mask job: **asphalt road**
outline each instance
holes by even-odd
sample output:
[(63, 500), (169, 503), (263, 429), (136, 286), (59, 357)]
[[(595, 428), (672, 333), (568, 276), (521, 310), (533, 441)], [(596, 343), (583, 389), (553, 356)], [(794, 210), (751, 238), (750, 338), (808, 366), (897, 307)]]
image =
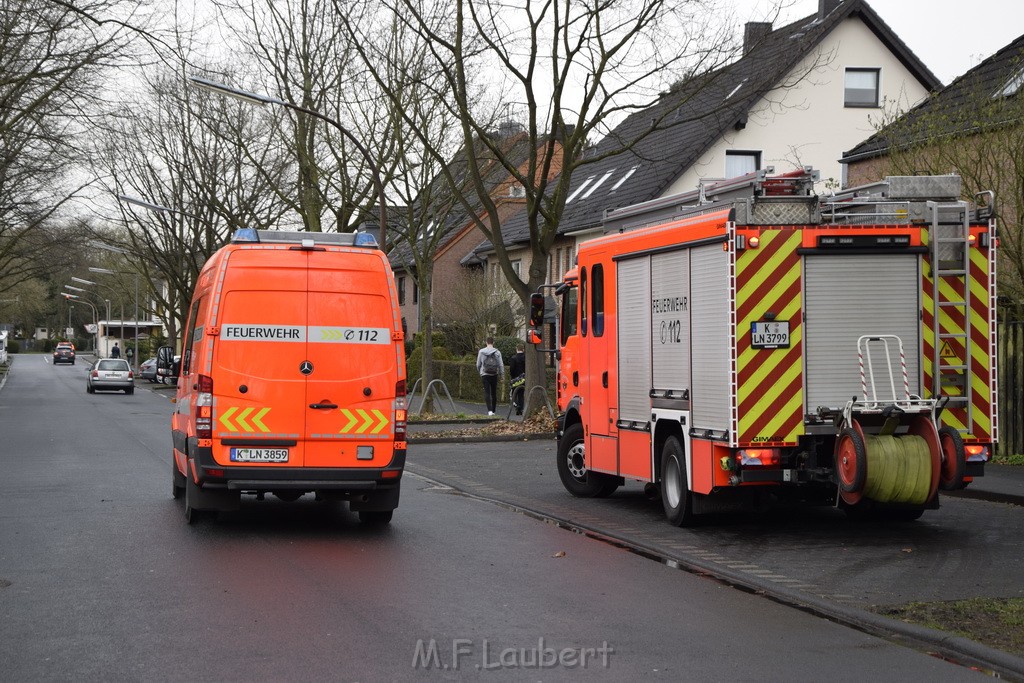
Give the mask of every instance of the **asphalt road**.
[[(0, 676), (9, 681), (87, 680), (465, 680), (597, 680), (808, 681), (985, 680), (977, 672), (644, 557), (409, 474), (404, 481), (403, 500), (389, 529), (364, 529), (345, 508), (313, 502), (248, 501), (240, 511), (194, 528), (185, 525), (181, 505), (170, 498), (168, 395), (140, 388), (135, 395), (85, 393), (84, 366), (51, 367), (45, 356), (19, 355), (0, 397)], [(413, 471), (447, 457), (439, 445), (410, 454)], [(480, 460), (508, 453), (508, 445), (476, 446)], [(541, 475), (522, 471), (525, 482)]]

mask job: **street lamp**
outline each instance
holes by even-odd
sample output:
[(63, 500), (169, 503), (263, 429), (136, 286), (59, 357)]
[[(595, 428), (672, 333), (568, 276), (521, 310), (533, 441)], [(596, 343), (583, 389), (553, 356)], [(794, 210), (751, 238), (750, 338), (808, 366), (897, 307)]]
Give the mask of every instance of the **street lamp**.
[(94, 335), (94, 346), (93, 351), (97, 352), (98, 332), (98, 313), (96, 307), (90, 302), (75, 294), (61, 293), (69, 302), (69, 320), (68, 327), (72, 328), (71, 319), (71, 308), (70, 304), (71, 300), (74, 300), (89, 306), (93, 313)]
[(322, 120), (336, 128), (344, 136), (350, 140), (366, 161), (370, 169), (375, 189), (379, 199), (379, 228), (381, 249), (386, 251), (387, 220), (384, 189), (376, 162), (359, 140), (339, 122), (325, 115), (318, 112), (281, 99), (241, 90), (197, 76), (191, 76), (190, 81), (201, 89), (235, 98), (250, 103), (263, 105), (272, 104), (298, 111)]
[[(138, 328), (139, 274), (136, 272), (120, 272), (102, 268), (90, 267), (87, 269), (92, 272), (111, 275), (124, 274), (133, 275), (135, 280), (135, 307), (133, 316), (134, 330), (134, 340), (132, 362), (137, 371), (138, 357)], [(96, 247), (124, 254), (128, 253), (127, 251), (98, 241), (93, 241), (89, 243)], [(122, 315), (122, 340), (123, 338), (123, 326), (124, 321)]]
[[(115, 289), (107, 285), (93, 281), (71, 276), (73, 277), (69, 278), (74, 282), (85, 285), (102, 287), (116, 293)], [(109, 332), (109, 328), (111, 316), (111, 303), (110, 299), (104, 299), (106, 306), (106, 320), (107, 322), (106, 331)], [(122, 298), (120, 304), (121, 309), (120, 316), (121, 323), (120, 328), (120, 335), (122, 347), (124, 343), (123, 333), (124, 334), (123, 324), (124, 318), (124, 306)], [(106, 347), (104, 354), (109, 356), (110, 347), (109, 334), (105, 334)], [(91, 290), (86, 290), (69, 285), (65, 285), (65, 288), (81, 292), (88, 292)], [(97, 333), (97, 344), (98, 342), (98, 331)]]

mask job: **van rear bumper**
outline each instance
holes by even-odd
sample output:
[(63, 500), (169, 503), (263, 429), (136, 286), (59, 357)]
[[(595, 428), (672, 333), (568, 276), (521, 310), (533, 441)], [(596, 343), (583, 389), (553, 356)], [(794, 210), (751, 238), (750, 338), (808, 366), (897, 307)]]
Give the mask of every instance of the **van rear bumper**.
[(196, 455), (195, 469), (201, 486), (206, 488), (234, 490), (315, 490), (360, 491), (385, 490), (398, 487), (404, 468), (406, 457), (406, 450), (395, 450), (391, 461), (383, 468), (378, 467), (354, 468), (269, 467), (223, 466), (215, 461), (210, 447), (198, 447), (195, 438), (189, 438), (190, 452)]

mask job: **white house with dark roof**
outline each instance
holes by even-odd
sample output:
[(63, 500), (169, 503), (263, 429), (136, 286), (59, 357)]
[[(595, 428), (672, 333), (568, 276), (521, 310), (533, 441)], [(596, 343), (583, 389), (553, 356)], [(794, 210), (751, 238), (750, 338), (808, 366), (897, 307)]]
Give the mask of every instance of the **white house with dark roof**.
[[(724, 68), (677, 84), (646, 110), (631, 115), (597, 145), (596, 156), (617, 146), (616, 138), (630, 139), (656, 118), (666, 123), (630, 150), (577, 170), (559, 229), (560, 240), (553, 249), (548, 269), (550, 278), (557, 279), (565, 271), (578, 242), (600, 234), (603, 214), (608, 210), (694, 189), (703, 181), (733, 177), (771, 166), (779, 173), (808, 165), (820, 170), (823, 183), (842, 184), (841, 154), (874, 131), (873, 121), (885, 111), (909, 109), (942, 84), (864, 0), (819, 0), (818, 12), (779, 28), (761, 22), (746, 24), (742, 57)], [(503, 236), (508, 247), (528, 243), (529, 231), (522, 214), (507, 221)], [(493, 253), (491, 245), (484, 241), (466, 259), (481, 259)]]

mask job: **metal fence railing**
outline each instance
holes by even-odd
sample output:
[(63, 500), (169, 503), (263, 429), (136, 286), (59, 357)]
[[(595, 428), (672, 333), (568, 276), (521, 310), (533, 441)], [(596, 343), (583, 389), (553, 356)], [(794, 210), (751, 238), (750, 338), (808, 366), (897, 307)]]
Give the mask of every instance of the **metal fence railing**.
[(1024, 454), (1024, 321), (999, 322), (998, 331), (998, 392), (999, 442), (996, 448), (996, 453), (1002, 455)]

